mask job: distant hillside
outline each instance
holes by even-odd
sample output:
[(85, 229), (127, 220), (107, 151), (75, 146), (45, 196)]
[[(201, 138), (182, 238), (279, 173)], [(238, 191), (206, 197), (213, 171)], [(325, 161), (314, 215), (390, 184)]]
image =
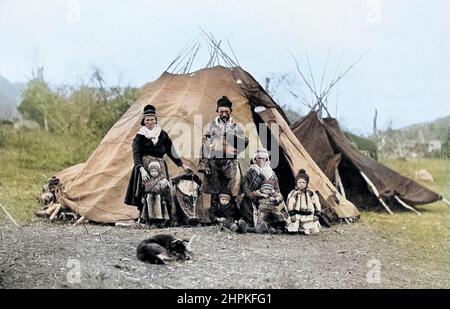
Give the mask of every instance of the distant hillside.
[(7, 119), (9, 120), (16, 119), (20, 116), (17, 110), (17, 105), (20, 100), (21, 95), (26, 85), (22, 83), (12, 83), (5, 78), (0, 75), (0, 119)]
[(404, 138), (411, 139), (417, 138), (416, 139), (421, 142), (433, 140), (438, 140), (445, 141), (448, 137), (450, 126), (450, 116), (445, 116), (447, 117), (440, 118), (432, 122), (428, 122), (424, 123), (416, 124), (397, 130), (402, 133)]
[(450, 130), (450, 115), (431, 122), (420, 123), (412, 125), (396, 130), (389, 129), (380, 133), (379, 151), (387, 158), (410, 157), (445, 158), (450, 158), (449, 148)]

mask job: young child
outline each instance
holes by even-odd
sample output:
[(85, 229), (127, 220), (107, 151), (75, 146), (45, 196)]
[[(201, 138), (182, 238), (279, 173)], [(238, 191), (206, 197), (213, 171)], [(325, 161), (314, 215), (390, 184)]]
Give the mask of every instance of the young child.
[(300, 169), (296, 177), (296, 188), (289, 193), (287, 200), (289, 214), (288, 225), (287, 227), (288, 233), (315, 234), (320, 232), (321, 228), (318, 218), (321, 210), (321, 206), (318, 197), (316, 193), (308, 189), (309, 176), (304, 169)]
[(169, 211), (170, 199), (170, 182), (161, 174), (161, 167), (159, 162), (153, 161), (148, 164), (148, 168), (150, 179), (144, 183), (144, 194), (143, 200), (144, 208), (140, 217), (150, 221), (149, 222), (152, 226), (161, 227), (165, 226), (170, 217)]
[(213, 223), (218, 223), (221, 228), (225, 227), (230, 230), (242, 234), (247, 234), (247, 225), (245, 221), (239, 218), (239, 212), (236, 205), (236, 201), (228, 194), (219, 194), (217, 198), (212, 201), (211, 206), (209, 210), (209, 214), (210, 218)]
[(278, 207), (283, 202), (283, 198), (281, 194), (275, 190), (272, 184), (268, 183), (265, 183), (260, 187), (261, 197), (258, 201), (258, 216), (255, 228), (255, 233), (283, 233), (286, 223)]

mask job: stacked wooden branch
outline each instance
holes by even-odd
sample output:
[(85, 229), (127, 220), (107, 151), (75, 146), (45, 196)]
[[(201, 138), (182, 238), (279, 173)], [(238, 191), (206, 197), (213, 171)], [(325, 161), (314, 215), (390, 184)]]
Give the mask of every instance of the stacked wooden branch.
[(49, 221), (59, 220), (72, 222), (76, 224), (83, 222), (85, 218), (81, 217), (70, 209), (63, 206), (60, 202), (60, 198), (63, 186), (59, 179), (53, 176), (43, 187), (40, 195), (38, 199), (42, 207), (34, 213), (38, 216), (48, 218), (51, 220)]

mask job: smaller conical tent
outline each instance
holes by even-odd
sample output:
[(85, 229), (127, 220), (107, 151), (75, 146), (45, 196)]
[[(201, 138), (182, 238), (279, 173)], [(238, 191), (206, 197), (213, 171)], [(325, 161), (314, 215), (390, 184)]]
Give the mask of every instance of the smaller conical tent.
[(308, 115), (291, 125), (292, 131), (327, 177), (338, 187), (345, 196), (357, 206), (364, 206), (369, 207), (381, 204), (390, 212), (388, 205), (396, 205), (406, 207), (413, 211), (412, 206), (431, 203), (442, 199), (441, 195), (430, 190), (411, 179), (401, 175), (384, 165), (354, 149), (341, 130), (336, 119), (329, 117), (323, 119), (317, 111), (311, 111)]

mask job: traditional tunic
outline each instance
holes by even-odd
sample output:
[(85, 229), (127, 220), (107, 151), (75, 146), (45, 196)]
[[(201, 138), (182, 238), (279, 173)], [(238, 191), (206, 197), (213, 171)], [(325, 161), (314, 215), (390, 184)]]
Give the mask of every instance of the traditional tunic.
[[(294, 189), (289, 194), (287, 200), (287, 205), (290, 217), (288, 220), (288, 232), (301, 232), (305, 234), (318, 233), (321, 227), (317, 217), (314, 214), (321, 211), (321, 206), (317, 194), (309, 189), (303, 190)], [(291, 219), (296, 219), (293, 223)]]
[(203, 186), (202, 187), (202, 192), (210, 194), (227, 194), (231, 196), (236, 196), (240, 194), (241, 176), (241, 172), (239, 164), (237, 160), (237, 155), (247, 147), (248, 141), (244, 134), (244, 130), (230, 118), (229, 122), (225, 123), (218, 117), (210, 124), (205, 133), (202, 149), (203, 155), (208, 161), (208, 168), (211, 173), (205, 173)]

